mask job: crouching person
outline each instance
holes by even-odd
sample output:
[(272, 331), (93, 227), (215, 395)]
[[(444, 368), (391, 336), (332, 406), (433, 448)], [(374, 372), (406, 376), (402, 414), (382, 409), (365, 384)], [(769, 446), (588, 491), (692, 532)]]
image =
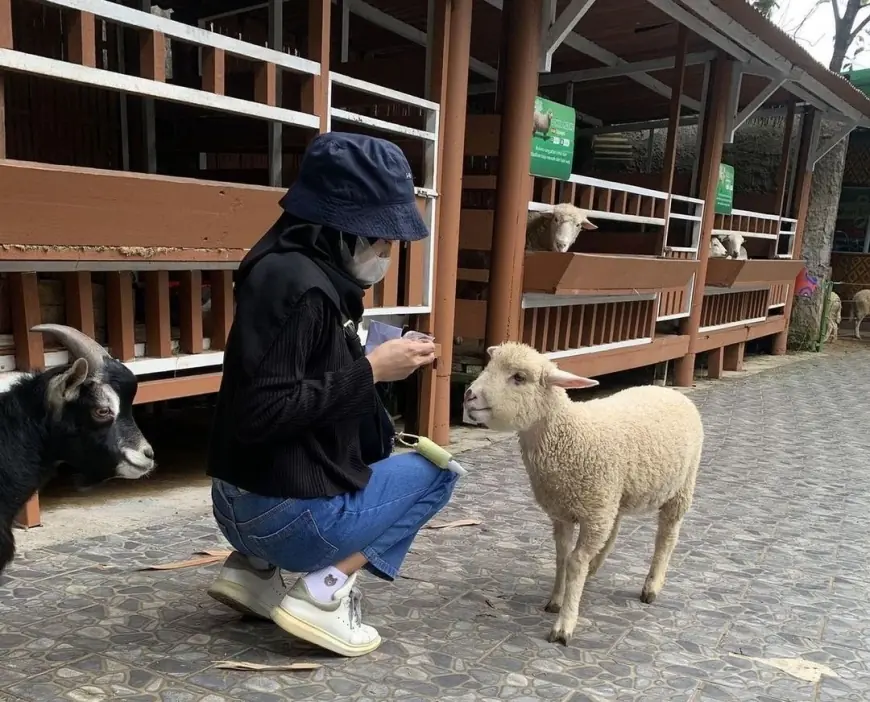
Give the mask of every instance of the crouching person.
[[(375, 383), (403, 380), (436, 358), (432, 341), (397, 339), (384, 343), (365, 356), (354, 328), (362, 317), (364, 291), (383, 278), (390, 263), (391, 241), (416, 241), (430, 235), (417, 210), (409, 165), (400, 149), (390, 142), (365, 136), (331, 132), (313, 140), (303, 160), (298, 179), (280, 203), (284, 213), (242, 261), (235, 280), (236, 314), (225, 352), (223, 375), (211, 440), (208, 471), (213, 480), (213, 510), (220, 529), (235, 549), (208, 594), (238, 611), (270, 619), (288, 633), (346, 657), (367, 654), (380, 646), (379, 632), (361, 622), (360, 599), (354, 583), (361, 568), (390, 582), (395, 578), (416, 534), (450, 499), (456, 477), (417, 454), (392, 455), (392, 424), (375, 390)], [(279, 569), (302, 574), (287, 590)]]

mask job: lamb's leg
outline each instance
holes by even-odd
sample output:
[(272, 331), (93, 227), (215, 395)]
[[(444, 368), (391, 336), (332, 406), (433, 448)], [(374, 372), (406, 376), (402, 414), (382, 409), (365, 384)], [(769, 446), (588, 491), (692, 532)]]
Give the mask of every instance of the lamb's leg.
[(580, 602), (592, 559), (604, 548), (614, 525), (611, 519), (604, 524), (590, 529), (588, 524), (580, 525), (580, 535), (574, 549), (567, 557), (565, 596), (559, 616), (547, 640), (567, 645), (575, 629), (578, 616)]
[(856, 316), (855, 327), (855, 337), (860, 340), (861, 339), (860, 332), (860, 328), (861, 324), (863, 321), (863, 317), (860, 317)]
[(565, 590), (566, 576), (566, 563), (572, 547), (574, 536), (574, 524), (570, 522), (564, 522), (553, 520), (553, 533), (556, 551), (556, 576), (551, 596), (545, 608), (546, 612), (557, 613), (561, 610)]
[(617, 516), (608, 539), (606, 543), (602, 549), (592, 560), (589, 567), (588, 577), (592, 577), (601, 567), (607, 557), (613, 550), (618, 533), (621, 519)]
[(685, 501), (679, 495), (663, 505), (659, 513), (658, 527), (652, 563), (641, 594), (641, 601), (647, 604), (653, 603), (658, 595), (664, 583), (670, 559), (677, 542), (682, 519), (688, 508), (684, 506)]

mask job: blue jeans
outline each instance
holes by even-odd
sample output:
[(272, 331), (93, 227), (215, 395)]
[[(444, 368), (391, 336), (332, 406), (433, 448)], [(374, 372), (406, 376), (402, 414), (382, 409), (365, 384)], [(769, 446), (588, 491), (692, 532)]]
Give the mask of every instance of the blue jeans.
[(212, 496), (214, 515), (221, 531), (234, 548), (245, 555), (257, 557), (290, 572), (305, 573), (319, 570), (361, 551), (368, 561), (367, 570), (383, 579), (394, 580), (417, 533), (450, 499), (457, 477), (454, 473), (439, 469), (416, 452), (394, 455), (373, 465), (369, 483), (362, 490), (329, 498), (289, 499), (266, 497), (247, 492), (219, 480), (213, 480)]

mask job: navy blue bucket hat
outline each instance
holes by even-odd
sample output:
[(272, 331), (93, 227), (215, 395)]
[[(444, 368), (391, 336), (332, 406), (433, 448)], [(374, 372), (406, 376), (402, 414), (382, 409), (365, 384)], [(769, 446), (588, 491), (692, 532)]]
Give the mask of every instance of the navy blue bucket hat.
[(401, 241), (416, 241), (427, 237), (430, 233), (417, 208), (411, 169), (401, 149), (390, 141), (365, 135), (337, 132), (331, 132), (315, 137), (305, 152), (297, 180), (281, 200), (280, 205), (288, 213), (301, 219), (359, 236)]

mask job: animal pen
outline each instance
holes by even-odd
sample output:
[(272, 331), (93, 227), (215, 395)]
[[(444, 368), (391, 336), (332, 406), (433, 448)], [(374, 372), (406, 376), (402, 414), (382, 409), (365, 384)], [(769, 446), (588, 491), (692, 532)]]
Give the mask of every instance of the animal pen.
[[(143, 0), (133, 7), (104, 0), (0, 0), (0, 390), (22, 372), (64, 363), (67, 355), (28, 330), (40, 321), (65, 322), (95, 337), (140, 377), (137, 404), (212, 393), (219, 387), (222, 355), (233, 313), (232, 273), (247, 250), (277, 217), (279, 197), (292, 182), (311, 136), (334, 129), (372, 133), (397, 141), (410, 159), (420, 207), (434, 232), (428, 241), (399, 246), (388, 278), (369, 292), (367, 316), (428, 331), (439, 344), (439, 360), (419, 378), (416, 414), (419, 432), (448, 443), (451, 375), (484, 359), (486, 345), (522, 338), (570, 370), (590, 377), (673, 359), (676, 384), (691, 384), (697, 354), (709, 353), (709, 374), (740, 367), (746, 340), (775, 335), (774, 352), (783, 353), (812, 166), (870, 113), (870, 100), (816, 62), (742, 0), (274, 0), (163, 0), (158, 8)], [(787, 128), (776, 192), (717, 213), (715, 203), (723, 145), (754, 114), (784, 114)], [(569, 177), (557, 179), (530, 176), (530, 144), (536, 95), (575, 107), (578, 137), (592, 146), (590, 159), (576, 152)], [(581, 234), (569, 252), (524, 252), (527, 212), (548, 210), (561, 201), (583, 206), (599, 229)], [(608, 134), (666, 129), (662, 172), (614, 171), (603, 156)], [(685, 125), (697, 125), (697, 156), (690, 176), (676, 170), (677, 139)], [(711, 235), (742, 234), (749, 259), (709, 259)], [(34, 499), (21, 521), (39, 523), (38, 502)], [(820, 140), (822, 117), (834, 127)]]

